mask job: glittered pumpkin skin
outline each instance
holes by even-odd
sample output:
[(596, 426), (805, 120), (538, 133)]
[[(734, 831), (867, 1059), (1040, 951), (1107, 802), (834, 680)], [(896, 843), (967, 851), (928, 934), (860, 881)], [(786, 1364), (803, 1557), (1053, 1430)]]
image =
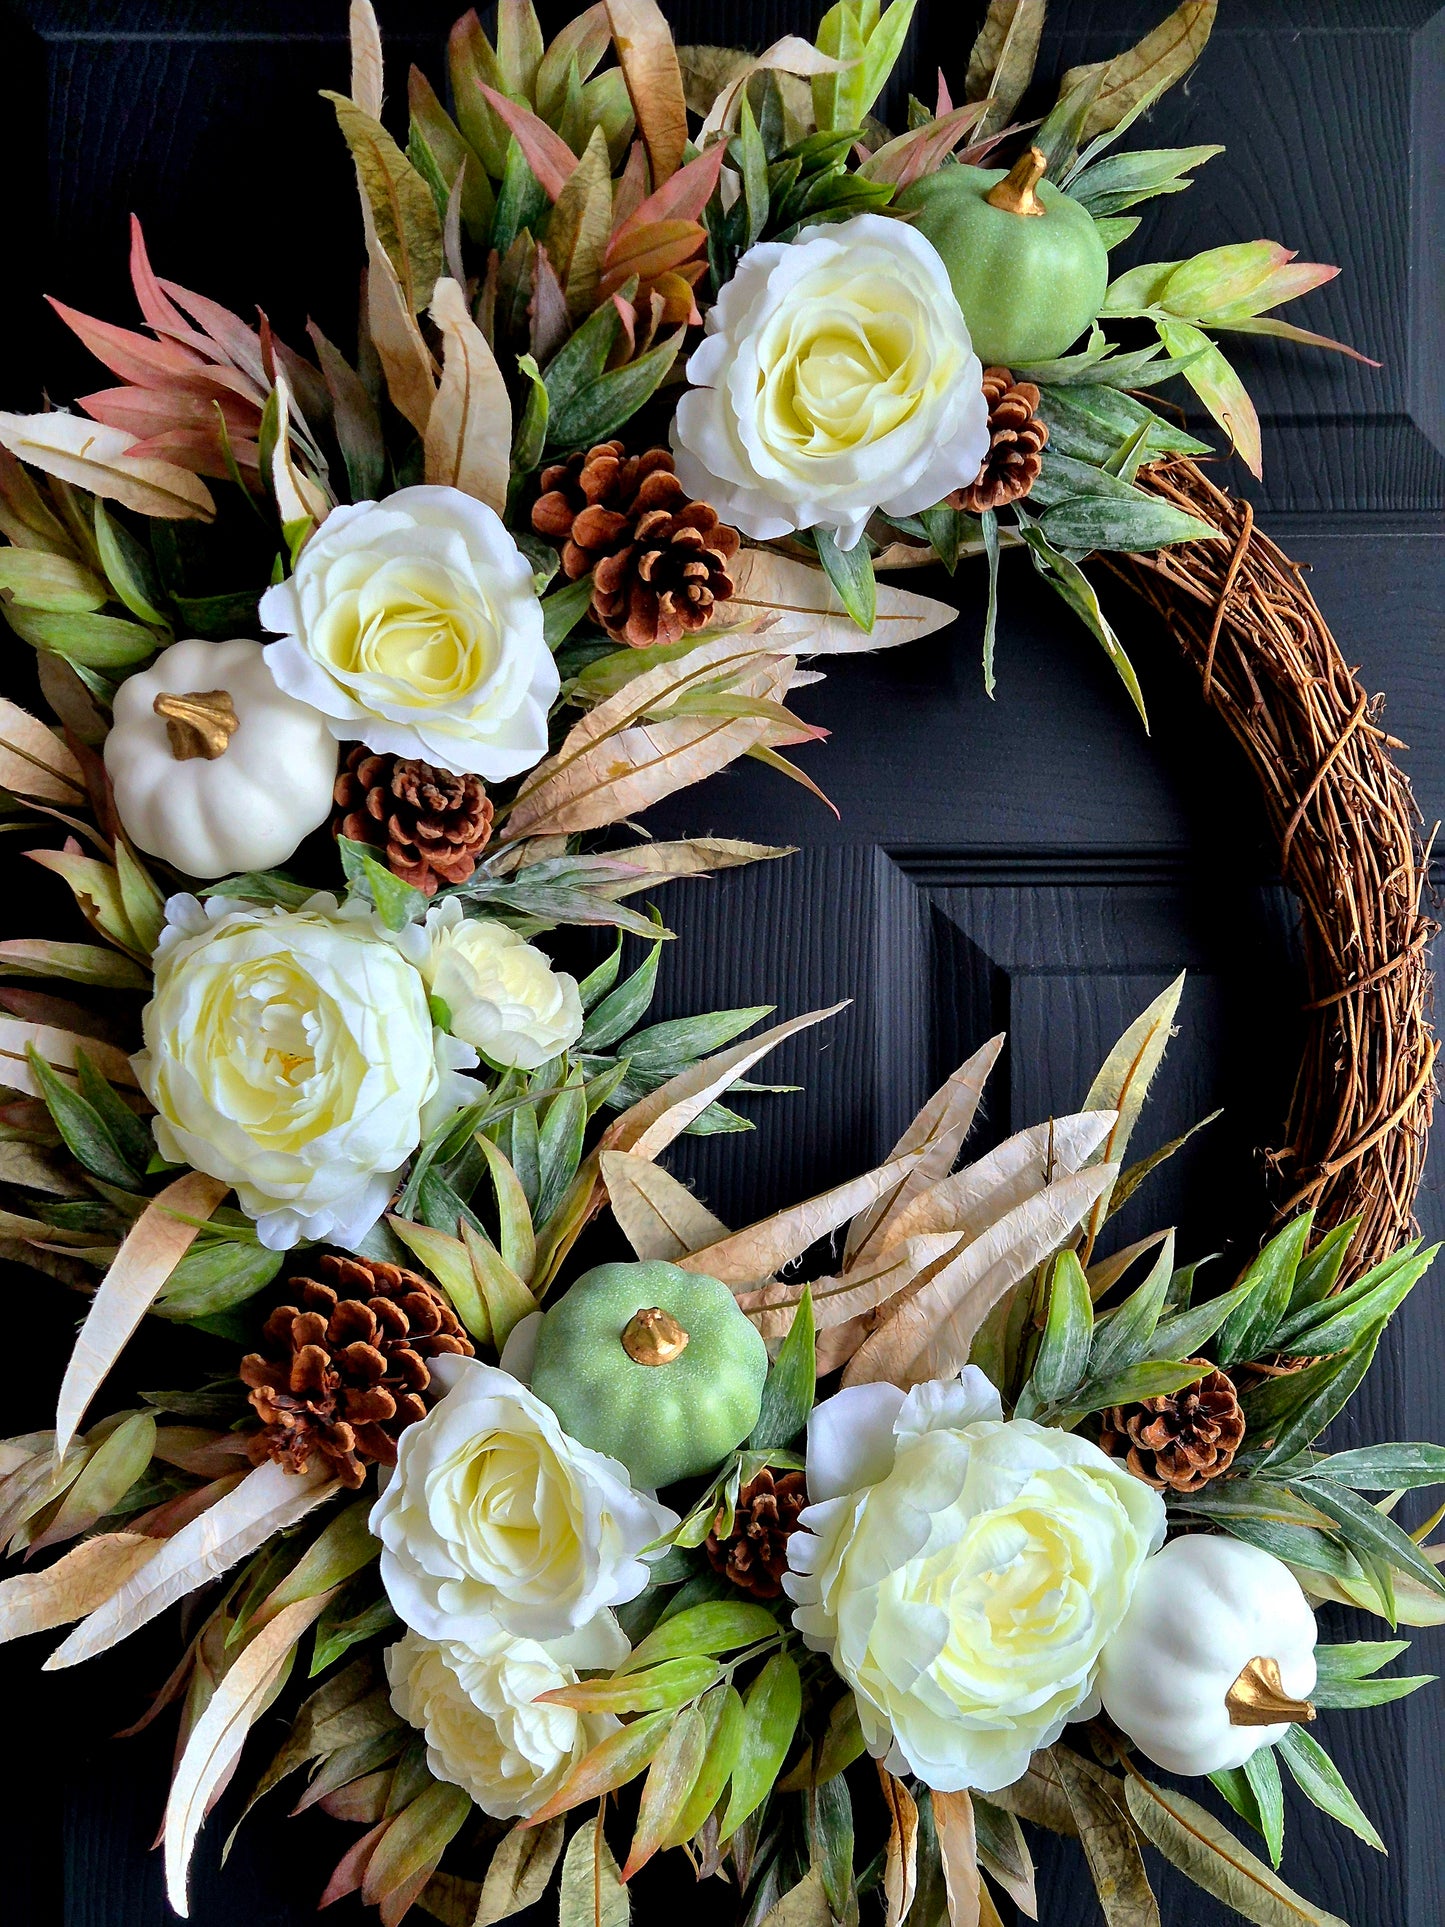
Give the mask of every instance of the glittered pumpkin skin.
[(1105, 299), (1109, 273), (1107, 252), (1089, 211), (1045, 180), (1035, 188), (1044, 213), (1025, 217), (991, 205), (984, 196), (1005, 177), (1004, 171), (955, 165), (914, 183), (897, 197), (897, 207), (914, 215), (913, 225), (940, 253), (981, 361), (1013, 367), (1061, 356), (1097, 317)]
[[(531, 1384), (573, 1438), (622, 1461), (638, 1486), (653, 1489), (711, 1471), (750, 1434), (757, 1421), (768, 1363), (765, 1345), (724, 1284), (661, 1261), (602, 1265), (582, 1276), (540, 1322)], [(687, 1334), (687, 1346), (663, 1364), (639, 1364), (623, 1346), (623, 1334), (636, 1313), (656, 1308), (671, 1315)]]

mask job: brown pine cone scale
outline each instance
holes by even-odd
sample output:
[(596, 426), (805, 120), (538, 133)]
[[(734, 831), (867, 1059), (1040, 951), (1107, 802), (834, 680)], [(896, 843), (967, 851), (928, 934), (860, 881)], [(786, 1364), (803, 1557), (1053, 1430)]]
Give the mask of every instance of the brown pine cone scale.
[(730, 599), (736, 586), (730, 568), (741, 542), (736, 530), (721, 522), (709, 504), (689, 500), (664, 448), (631, 457), (615, 440), (576, 454), (542, 471), (542, 493), (532, 512), (534, 531), (562, 544), (562, 569), (571, 581), (593, 572), (592, 616), (613, 639), (634, 647), (673, 643), (712, 622), (716, 605)]
[(1027, 497), (1042, 470), (1042, 452), (1050, 435), (1046, 424), (1038, 414), (1040, 391), (1034, 383), (1016, 382), (1008, 368), (992, 367), (984, 372), (983, 389), (989, 412), (990, 448), (973, 483), (948, 497), (950, 505), (975, 516)]
[(301, 1305), (282, 1305), (270, 1314), (262, 1331), (261, 1350), (243, 1357), (239, 1369), (263, 1428), (250, 1443), (256, 1464), (268, 1458), (299, 1474), (307, 1469), (314, 1453), (349, 1488), (361, 1486), (369, 1463), (395, 1464), (399, 1433), (425, 1415), (431, 1383), (430, 1360), (443, 1355), (473, 1355), (472, 1343), (442, 1294), (420, 1275), (393, 1265), (328, 1254), (320, 1258), (321, 1279), (297, 1278)]
[(494, 809), (479, 775), (456, 775), (422, 761), (375, 753), (358, 744), (348, 752), (334, 785), (333, 833), (372, 847), (395, 876), (432, 896), (441, 883), (458, 884), (469, 880), (491, 836)]
[(731, 1533), (720, 1539), (715, 1529), (704, 1544), (711, 1566), (739, 1589), (762, 1601), (782, 1596), (782, 1578), (787, 1569), (787, 1541), (796, 1527), (799, 1514), (808, 1504), (804, 1475), (796, 1471), (776, 1473), (765, 1467), (739, 1492)]
[(1104, 1417), (1100, 1447), (1111, 1456), (1125, 1456), (1129, 1471), (1156, 1489), (1194, 1492), (1228, 1469), (1244, 1439), (1245, 1422), (1234, 1383), (1226, 1373), (1199, 1358), (1200, 1378), (1172, 1394), (1148, 1398), (1133, 1406), (1112, 1408)]

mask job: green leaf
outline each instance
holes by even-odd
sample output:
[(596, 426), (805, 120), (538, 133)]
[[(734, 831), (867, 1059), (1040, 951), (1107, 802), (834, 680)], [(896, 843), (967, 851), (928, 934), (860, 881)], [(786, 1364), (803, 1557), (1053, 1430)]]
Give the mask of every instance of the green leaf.
[(1280, 1321), (1293, 1290), (1296, 1273), (1311, 1231), (1313, 1214), (1306, 1211), (1271, 1239), (1240, 1281), (1251, 1284), (1252, 1290), (1219, 1330), (1216, 1351), (1219, 1364), (1225, 1367), (1238, 1360), (1251, 1360), (1262, 1353)]
[(1262, 435), (1257, 413), (1240, 376), (1217, 346), (1201, 329), (1189, 323), (1159, 318), (1156, 324), (1161, 339), (1172, 355), (1191, 358), (1183, 376), (1218, 425), (1230, 437), (1233, 448), (1257, 478), (1262, 474)]
[(1328, 1298), (1333, 1292), (1350, 1245), (1362, 1219), (1358, 1214), (1334, 1229), (1314, 1244), (1301, 1261), (1296, 1275), (1294, 1289), (1288, 1310), (1291, 1314)]
[(1362, 1336), (1348, 1352), (1271, 1381), (1245, 1395), (1241, 1402), (1249, 1440), (1256, 1442), (1250, 1449), (1263, 1452), (1257, 1466), (1287, 1462), (1309, 1445), (1341, 1411), (1367, 1372), (1384, 1327), (1382, 1323)]
[(738, 132), (733, 147), (743, 192), (742, 197), (747, 223), (742, 245), (744, 251), (759, 241), (767, 224), (770, 204), (767, 171), (767, 156), (750, 102), (744, 92), (739, 105)]
[(1057, 552), (1037, 524), (1023, 522), (1021, 531), (1038, 570), (1098, 640), (1129, 694), (1147, 731), (1147, 713), (1136, 673), (1116, 635), (1104, 615), (1096, 592), (1074, 560)]
[(76, 1090), (72, 1089), (41, 1056), (32, 1043), (26, 1047), (26, 1056), (50, 1115), (70, 1151), (91, 1175), (127, 1191), (134, 1191), (143, 1180), (144, 1166), (133, 1165), (98, 1109)]
[(581, 1066), (573, 1066), (561, 1090), (549, 1102), (538, 1136), (539, 1181), (535, 1223), (544, 1227), (570, 1187), (581, 1163), (588, 1112)]
[(76, 666), (107, 671), (134, 667), (147, 660), (160, 646), (158, 637), (148, 628), (107, 615), (87, 613), (55, 613), (26, 608), (12, 601), (4, 604), (4, 614), (14, 632), (33, 646), (59, 654)]
[(1209, 453), (1209, 446), (1157, 414), (1146, 403), (1111, 386), (1099, 383), (1088, 385), (1041, 386), (1040, 412), (1049, 427), (1050, 437), (1040, 481), (1048, 488), (1051, 474), (1082, 483), (1076, 470), (1060, 464), (1078, 462), (1099, 466), (1145, 423), (1149, 428), (1148, 447), (1152, 453)]
[(153, 1315), (182, 1323), (218, 1315), (253, 1297), (271, 1283), (280, 1270), (285, 1256), (256, 1245), (219, 1242), (192, 1246), (176, 1266), (151, 1309)]
[(514, 474), (525, 475), (538, 468), (545, 444), (550, 405), (548, 392), (535, 360), (530, 354), (518, 355), (518, 369), (528, 382), (526, 401), (514, 439), (511, 462)]
[(1277, 1749), (1300, 1789), (1315, 1806), (1339, 1822), (1381, 1853), (1386, 1851), (1383, 1841), (1324, 1749), (1302, 1726), (1291, 1726), (1277, 1744)]
[(547, 1703), (566, 1705), (587, 1713), (634, 1714), (679, 1707), (700, 1697), (718, 1684), (724, 1670), (716, 1661), (694, 1656), (668, 1660), (645, 1670), (616, 1677), (595, 1679), (554, 1691), (546, 1696)]
[(437, 278), (445, 272), (441, 221), (431, 189), (380, 123), (343, 96), (324, 89), (321, 96), (331, 102), (369, 204), (377, 239), (392, 263), (411, 311), (418, 314), (429, 306)]
[(1171, 149), (1137, 150), (1108, 156), (1078, 171), (1068, 183), (1067, 192), (1097, 216), (1111, 216), (1154, 196), (1178, 192), (1193, 184), (1188, 173), (1226, 150), (1220, 144)]
[(1043, 514), (1041, 527), (1055, 548), (1077, 551), (1149, 552), (1177, 543), (1221, 539), (1218, 532), (1201, 520), (1160, 500), (1128, 500), (1094, 497), (1069, 500)]
[(43, 550), (8, 547), (0, 549), (0, 591), (31, 609), (60, 613), (86, 613), (100, 610), (111, 598), (110, 588), (92, 570), (66, 556), (47, 553)]
[(1374, 1269), (1337, 1296), (1285, 1318), (1271, 1338), (1270, 1349), (1311, 1355), (1336, 1353), (1349, 1348), (1366, 1328), (1391, 1316), (1431, 1264), (1440, 1247), (1435, 1245), (1417, 1254), (1412, 1245)]
[(161, 607), (164, 597), (151, 557), (119, 519), (98, 498), (94, 504), (94, 529), (99, 556), (109, 582), (119, 600), (144, 623), (161, 628), (170, 627)]
[(819, 561), (852, 620), (865, 632), (872, 633), (876, 619), (876, 586), (871, 555), (865, 539), (861, 538), (849, 550), (840, 549), (833, 530), (820, 525), (811, 531)]
[(1132, 1404), (1146, 1398), (1165, 1395), (1197, 1381), (1200, 1368), (1195, 1360), (1178, 1361), (1146, 1360), (1104, 1380), (1090, 1381), (1081, 1387), (1073, 1397), (1067, 1417), (1075, 1421), (1088, 1413), (1111, 1406)]
[(1033, 143), (1045, 154), (1049, 178), (1057, 178), (1064, 174), (1085, 137), (1085, 130), (1099, 94), (1103, 76), (1101, 69), (1077, 70), (1083, 77), (1066, 75), (1057, 101), (1033, 137)]
[(640, 1799), (637, 1822), (622, 1878), (627, 1881), (660, 1850), (678, 1823), (706, 1760), (706, 1722), (695, 1705), (681, 1711), (651, 1763)]
[(76, 1068), (78, 1093), (94, 1109), (125, 1163), (137, 1173), (144, 1173), (155, 1148), (153, 1136), (148, 1124), (126, 1105), (106, 1078), (96, 1067), (83, 1047), (76, 1047)]
[(1318, 1644), (1315, 1649), (1318, 1685), (1363, 1680), (1409, 1650), (1409, 1640), (1365, 1641), (1336, 1644)]
[(641, 964), (619, 987), (603, 996), (589, 1014), (577, 1047), (584, 1052), (600, 1052), (606, 1050), (628, 1034), (650, 1007), (654, 994), (662, 943), (659, 938)]
[(1197, 1355), (1231, 1314), (1254, 1295), (1255, 1281), (1247, 1272), (1245, 1277), (1227, 1293), (1161, 1320), (1155, 1332), (1149, 1356), (1179, 1358)]
[(629, 1675), (672, 1658), (713, 1655), (743, 1648), (779, 1634), (779, 1621), (765, 1607), (733, 1599), (723, 1599), (699, 1604), (668, 1619), (636, 1646), (615, 1676)]
[(1046, 1404), (1061, 1404), (1080, 1384), (1088, 1362), (1094, 1325), (1092, 1302), (1087, 1277), (1074, 1251), (1066, 1250), (1055, 1261), (1051, 1277), (1046, 1321), (1041, 1345), (1031, 1382), (1037, 1396)]
[(52, 1522), (30, 1542), (29, 1554), (88, 1530), (116, 1508), (149, 1467), (158, 1431), (153, 1412), (131, 1413), (107, 1435), (85, 1463), (64, 1498)]
[(1246, 1762), (1243, 1770), (1255, 1798), (1259, 1814), (1260, 1828), (1269, 1850), (1272, 1863), (1277, 1870), (1282, 1858), (1285, 1820), (1282, 1785), (1276, 1757), (1272, 1748), (1262, 1748)]
[(804, 1823), (810, 1866), (820, 1880), (834, 1919), (846, 1922), (856, 1910), (853, 1873), (854, 1825), (851, 1798), (846, 1778), (840, 1775), (810, 1789), (805, 1802)]
[(731, 1789), (719, 1836), (726, 1841), (770, 1793), (790, 1746), (801, 1713), (802, 1691), (798, 1668), (789, 1654), (779, 1652), (769, 1660), (751, 1686), (745, 1698), (743, 1743), (731, 1780)]
[(1316, 1706), (1323, 1710), (1355, 1710), (1387, 1704), (1399, 1700), (1436, 1681), (1437, 1675), (1393, 1676), (1375, 1679), (1346, 1678), (1330, 1680), (1321, 1676), (1310, 1696)]
[(318, 1622), (313, 1655), (308, 1677), (315, 1678), (353, 1646), (377, 1638), (398, 1624), (387, 1599), (383, 1597), (372, 1601), (357, 1612), (342, 1612), (340, 1599), (328, 1607)]
[(1445, 1448), (1431, 1443), (1393, 1443), (1354, 1449), (1319, 1460), (1310, 1467), (1310, 1479), (1327, 1478), (1357, 1489), (1384, 1491), (1404, 1490), (1445, 1484)]
[[(661, 384), (670, 371), (682, 341), (683, 330), (679, 329), (647, 352), (580, 387), (559, 407), (553, 395), (551, 377), (556, 364), (568, 351), (565, 345), (547, 371), (548, 391), (552, 401), (547, 434), (547, 447), (560, 449), (589, 446), (603, 440), (630, 421)], [(610, 302), (602, 312), (610, 311), (617, 322), (616, 311)]]
[(572, 404), (579, 395), (601, 377), (621, 329), (621, 320), (615, 304), (609, 301), (597, 309), (568, 339), (551, 359), (543, 375), (549, 403), (549, 415), (554, 417)]
[(590, 573), (555, 590), (542, 601), (544, 637), (549, 649), (555, 652), (589, 611), (592, 592), (592, 579)]
[(663, 1845), (676, 1847), (696, 1835), (716, 1806), (739, 1759), (747, 1727), (744, 1705), (735, 1687), (729, 1683), (718, 1686), (700, 1702), (705, 1742), (704, 1761), (675, 1824)]
[(803, 1429), (813, 1407), (816, 1385), (815, 1325), (811, 1288), (805, 1286), (790, 1329), (765, 1381), (759, 1418), (748, 1441), (751, 1450), (787, 1447)]
[(1445, 1597), (1445, 1579), (1410, 1537), (1390, 1517), (1348, 1488), (1329, 1480), (1297, 1480), (1295, 1488), (1312, 1504), (1336, 1522), (1352, 1552), (1377, 1556), (1391, 1569), (1407, 1573), (1437, 1595)]
[(1135, 1364), (1148, 1355), (1172, 1279), (1174, 1262), (1174, 1234), (1170, 1230), (1149, 1273), (1133, 1293), (1097, 1327), (1088, 1360), (1088, 1374), (1091, 1379), (1104, 1379)]
[(621, 1884), (620, 1871), (603, 1834), (603, 1815), (600, 1810), (595, 1821), (585, 1824), (573, 1837), (564, 1859), (560, 1890), (558, 1927), (628, 1927), (631, 1906), (626, 1888)]
[(373, 906), (385, 928), (397, 932), (426, 914), (430, 901), (425, 894), (392, 874), (365, 845), (339, 835), (336, 842), (343, 870), (354, 893)]
[(1204, 1809), (1178, 1791), (1159, 1789), (1141, 1776), (1130, 1774), (1125, 1789), (1129, 1811), (1143, 1836), (1169, 1861), (1197, 1885), (1257, 1927), (1349, 1927), (1342, 1919), (1317, 1908), (1291, 1889), (1262, 1862), (1255, 1858)]

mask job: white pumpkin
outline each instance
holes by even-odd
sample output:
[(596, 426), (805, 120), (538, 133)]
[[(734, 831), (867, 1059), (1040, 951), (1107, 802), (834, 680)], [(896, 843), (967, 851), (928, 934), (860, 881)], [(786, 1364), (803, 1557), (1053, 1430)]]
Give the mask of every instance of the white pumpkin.
[(269, 867), (284, 861), (329, 814), (339, 747), (318, 711), (278, 689), (258, 641), (239, 639), (216, 643), (191, 638), (168, 647), (149, 668), (127, 679), (118, 690), (104, 756), (121, 822), (136, 847), (199, 879)]
[(1144, 1564), (1126, 1617), (1103, 1651), (1098, 1684), (1104, 1707), (1123, 1732), (1154, 1764), (1181, 1775), (1201, 1775), (1243, 1765), (1256, 1751), (1281, 1739), (1290, 1725), (1315, 1717), (1307, 1699), (1316, 1682), (1316, 1619), (1294, 1575), (1273, 1555), (1228, 1537), (1195, 1535), (1173, 1540)]

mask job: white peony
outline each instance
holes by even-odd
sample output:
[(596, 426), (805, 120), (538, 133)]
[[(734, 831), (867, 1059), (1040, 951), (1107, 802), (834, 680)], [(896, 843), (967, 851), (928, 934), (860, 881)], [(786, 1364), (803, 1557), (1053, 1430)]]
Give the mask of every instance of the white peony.
[(831, 528), (842, 548), (854, 547), (875, 508), (895, 515), (914, 514), (975, 479), (990, 443), (981, 367), (943, 262), (930, 242), (901, 221), (866, 213), (845, 222), (804, 229), (794, 241), (762, 243), (745, 254), (707, 318), (707, 335), (686, 366), (692, 387), (678, 405), (672, 436), (678, 475), (691, 495), (711, 502), (725, 519), (761, 541), (818, 525)]
[(370, 1515), (370, 1529), (382, 1541), (381, 1576), (393, 1608), (407, 1626), (431, 1640), (485, 1641), (498, 1626), (517, 1637), (549, 1641), (580, 1629), (604, 1609), (637, 1597), (649, 1580), (640, 1552), (678, 1523), (675, 1513), (632, 1488), (622, 1464), (569, 1438), (543, 1401), (506, 1372), (473, 1360), (445, 1360), (432, 1369), (448, 1390), (425, 1418), (401, 1434), (397, 1467)]
[(848, 1388), (815, 1408), (808, 1429), (807, 1484), (812, 1501), (788, 1545), (794, 1622), (810, 1646), (827, 1652), (854, 1692), (868, 1748), (896, 1773), (910, 1772), (936, 1791), (997, 1791), (1022, 1775), (1033, 1752), (1057, 1739), (1067, 1721), (1096, 1710), (1095, 1681), (1102, 1647), (1123, 1619), (1144, 1561), (1163, 1541), (1166, 1510), (1158, 1495), (1085, 1439), (1025, 1420), (1003, 1421), (997, 1392), (977, 1369), (969, 1366), (957, 1381), (925, 1383), (907, 1394), (885, 1383)]
[(542, 1643), (497, 1630), (474, 1643), (434, 1642), (408, 1631), (385, 1655), (392, 1707), (402, 1719), (425, 1735), (428, 1767), (434, 1778), (463, 1788), (484, 1812), (498, 1819), (525, 1818), (545, 1803), (581, 1758), (620, 1724), (611, 1714), (582, 1714), (564, 1706), (535, 1704), (540, 1695), (577, 1682), (578, 1669), (613, 1670), (628, 1655), (628, 1642), (610, 1613), (604, 1613), (564, 1640)]
[(460, 902), (452, 897), (427, 914), (425, 929), (431, 945), (423, 968), (431, 993), (447, 1008), (449, 1029), (497, 1066), (531, 1071), (576, 1043), (584, 1024), (579, 988), (574, 977), (554, 970), (545, 954), (506, 925), (493, 919), (464, 917)]
[(454, 773), (474, 772), (495, 782), (531, 769), (547, 751), (547, 714), (560, 689), (558, 670), (544, 639), (542, 615), (530, 565), (493, 509), (451, 487), (417, 486), (400, 490), (383, 500), (336, 508), (304, 548), (291, 578), (268, 589), (260, 603), (261, 622), (284, 638), (268, 647), (265, 658), (279, 687), (321, 712), (338, 739), (359, 739), (373, 750), (422, 759)]
[(303, 1237), (355, 1246), (382, 1214), (401, 1168), (427, 1130), (466, 1097), (468, 1085), (452, 1073), (477, 1062), (474, 1051), (433, 1028), (423, 977), (406, 947), (419, 951), (420, 932), (392, 938), (365, 906), (319, 895), (298, 911), (178, 895), (166, 905), (167, 924), (156, 952), (154, 993), (141, 1018), (146, 1048), (133, 1059), (141, 1087), (156, 1108), (153, 1130), (161, 1155), (231, 1183), (265, 1246), (284, 1250)]

